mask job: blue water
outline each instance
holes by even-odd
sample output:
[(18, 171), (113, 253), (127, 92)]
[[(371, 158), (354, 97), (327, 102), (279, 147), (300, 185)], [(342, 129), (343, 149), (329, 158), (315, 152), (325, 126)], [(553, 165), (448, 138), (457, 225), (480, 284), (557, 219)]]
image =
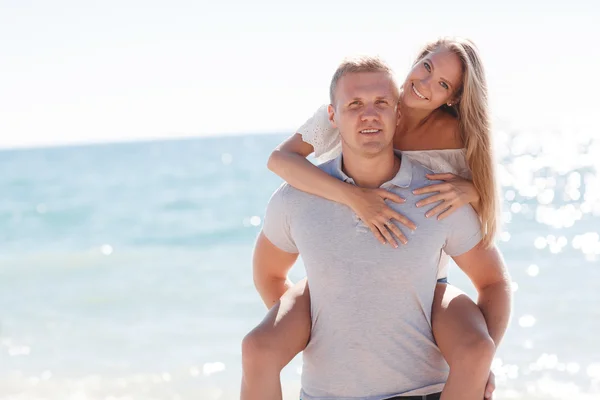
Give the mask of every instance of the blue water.
[[(248, 135), (171, 141), (0, 151), (0, 399), (234, 399), (238, 393), (240, 374), (240, 340), (262, 317), (266, 312), (251, 282), (251, 251), (267, 201), (281, 180), (266, 170), (267, 156), (285, 135)], [(497, 132), (497, 150), (503, 194), (505, 224), (498, 242), (514, 279), (515, 299), (513, 320), (493, 366), (498, 377), (497, 399), (600, 399), (600, 244), (600, 143), (590, 136), (558, 133)], [(286, 398), (294, 398), (299, 387), (299, 357), (282, 374)], [(474, 296), (474, 291), (456, 266), (451, 271), (451, 280)], [(303, 276), (301, 263), (292, 269), (293, 280)]]

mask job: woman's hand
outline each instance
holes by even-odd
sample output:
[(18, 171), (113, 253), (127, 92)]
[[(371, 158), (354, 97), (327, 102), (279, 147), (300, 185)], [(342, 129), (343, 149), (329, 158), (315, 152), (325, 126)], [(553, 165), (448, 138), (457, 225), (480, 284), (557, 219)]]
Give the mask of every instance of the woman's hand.
[(391, 244), (395, 249), (399, 246), (393, 236), (394, 234), (403, 244), (407, 244), (407, 239), (400, 229), (393, 222), (394, 219), (412, 230), (417, 229), (414, 223), (390, 207), (385, 201), (386, 199), (401, 204), (405, 202), (403, 198), (393, 193), (381, 188), (373, 189), (361, 188), (353, 186), (347, 204), (370, 229), (377, 239), (383, 244), (387, 243)]
[(425, 214), (428, 218), (438, 214), (438, 220), (442, 220), (453, 213), (459, 208), (470, 203), (473, 207), (477, 209), (480, 197), (472, 182), (450, 173), (444, 174), (427, 174), (429, 180), (440, 180), (445, 182), (424, 187), (413, 191), (414, 194), (418, 195), (437, 192), (437, 194), (432, 195), (416, 203), (417, 207), (421, 207), (441, 201), (441, 203), (436, 206)]

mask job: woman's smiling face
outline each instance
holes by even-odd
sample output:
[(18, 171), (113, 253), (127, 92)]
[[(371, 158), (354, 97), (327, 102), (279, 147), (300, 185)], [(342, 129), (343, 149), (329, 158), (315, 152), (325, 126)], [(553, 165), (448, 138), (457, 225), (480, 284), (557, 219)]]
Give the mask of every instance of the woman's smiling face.
[(441, 48), (424, 56), (412, 69), (409, 73), (403, 85), (403, 101), (406, 106), (410, 108), (431, 110), (432, 111), (447, 103), (453, 103), (458, 100), (455, 95), (459, 93), (462, 85), (463, 67), (460, 59), (454, 52)]

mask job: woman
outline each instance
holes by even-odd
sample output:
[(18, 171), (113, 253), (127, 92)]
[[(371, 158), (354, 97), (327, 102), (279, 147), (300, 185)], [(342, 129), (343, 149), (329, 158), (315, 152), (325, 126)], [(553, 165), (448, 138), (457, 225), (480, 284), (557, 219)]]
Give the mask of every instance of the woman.
[[(484, 245), (491, 245), (497, 228), (497, 208), (485, 76), (477, 49), (471, 41), (458, 39), (441, 39), (424, 47), (417, 58), (403, 85), (399, 106), (401, 117), (394, 139), (394, 147), (403, 151), (403, 155), (411, 158), (436, 172), (430, 179), (446, 181), (417, 190), (415, 194), (436, 193), (418, 203), (428, 217), (444, 218), (459, 207), (471, 203), (481, 218)], [(364, 189), (340, 181), (326, 174), (305, 159), (313, 150), (317, 157), (328, 158), (338, 154), (341, 148), (339, 133), (329, 125), (326, 107), (322, 107), (299, 131), (276, 149), (269, 159), (268, 167), (297, 189), (347, 205), (368, 225), (375, 236), (384, 244), (398, 246), (396, 238), (404, 245), (408, 240), (395, 225), (387, 223), (392, 218), (410, 227), (409, 221), (386, 205), (385, 200), (401, 202), (400, 198), (382, 189)], [(445, 254), (441, 259), (432, 312), (432, 330), (441, 352), (450, 366), (449, 377), (441, 397), (445, 400), (480, 399), (485, 388), (485, 397), (490, 398), (494, 388), (493, 375), (489, 375), (489, 370), (499, 338), (491, 338), (484, 318), (476, 304), (460, 291), (446, 283), (448, 258)], [(282, 368), (307, 345), (311, 329), (309, 287), (305, 279), (286, 293), (258, 327), (246, 336), (243, 343), (243, 365), (242, 400), (281, 398), (279, 375)], [(429, 210), (431, 204), (442, 202)]]

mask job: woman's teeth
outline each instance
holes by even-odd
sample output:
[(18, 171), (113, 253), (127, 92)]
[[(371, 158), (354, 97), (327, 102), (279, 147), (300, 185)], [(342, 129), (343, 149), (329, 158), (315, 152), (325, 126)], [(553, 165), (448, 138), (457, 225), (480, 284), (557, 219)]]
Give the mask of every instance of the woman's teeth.
[(376, 133), (380, 131), (377, 129), (368, 129), (366, 130), (362, 130), (361, 133)]
[(414, 85), (413, 83), (412, 87), (413, 91), (419, 98), (424, 99), (428, 99), (418, 91)]

